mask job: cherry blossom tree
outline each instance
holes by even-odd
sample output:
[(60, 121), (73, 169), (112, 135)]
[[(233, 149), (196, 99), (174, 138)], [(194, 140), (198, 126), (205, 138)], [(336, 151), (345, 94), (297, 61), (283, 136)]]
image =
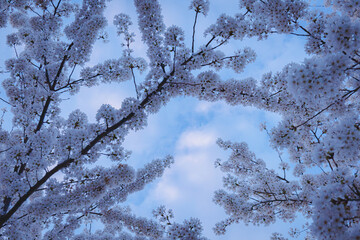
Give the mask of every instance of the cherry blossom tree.
[[(360, 2), (356, 0), (336, 1), (329, 0), (324, 2), (325, 6), (315, 9), (304, 2), (280, 0), (269, 1), (255, 0), (251, 1), (241, 0), (240, 4), (245, 16), (243, 21), (253, 28), (261, 38), (273, 34), (291, 34), (306, 38), (305, 49), (309, 56), (300, 64), (290, 63), (281, 72), (264, 74), (258, 88), (241, 90), (236, 99), (228, 102), (236, 104), (245, 99), (260, 108), (280, 114), (283, 118), (277, 126), (270, 130), (263, 124), (262, 129), (268, 132), (272, 146), (279, 153), (280, 161), (279, 170), (267, 168), (265, 161), (256, 157), (249, 149), (246, 143), (235, 143), (222, 140), (218, 141), (219, 146), (232, 152), (227, 161), (217, 160), (216, 165), (227, 174), (224, 178), (224, 189), (217, 191), (214, 198), (215, 202), (224, 208), (229, 217), (216, 225), (215, 230), (219, 235), (225, 233), (227, 226), (240, 221), (257, 225), (268, 225), (279, 219), (285, 221), (292, 221), (300, 214), (308, 220), (307, 224), (296, 229), (290, 229), (290, 236), (311, 239), (360, 239), (360, 211), (359, 152), (360, 129), (359, 124), (359, 106), (358, 102), (360, 85), (360, 20)], [(272, 239), (286, 239), (280, 234), (275, 232)]]
[[(119, 10), (113, 22), (122, 41), (123, 55), (116, 59), (110, 59), (91, 67), (87, 66), (94, 43), (105, 36), (103, 30), (107, 23), (104, 14), (106, 0), (83, 0), (82, 2), (66, 0), (0, 0), (0, 27), (11, 26), (13, 32), (7, 36), (7, 44), (15, 49), (15, 56), (6, 61), (7, 78), (2, 81), (7, 98), (3, 100), (13, 114), (12, 129), (1, 128), (0, 189), (0, 236), (6, 239), (203, 239), (201, 222), (193, 217), (179, 224), (172, 220), (173, 212), (162, 206), (154, 210), (154, 220), (136, 216), (123, 204), (130, 194), (142, 190), (146, 184), (161, 176), (174, 160), (169, 156), (154, 160), (136, 171), (125, 162), (131, 157), (122, 144), (129, 133), (144, 128), (149, 114), (154, 114), (172, 98), (178, 96), (191, 96), (208, 101), (224, 100), (231, 105), (245, 105), (282, 114), (282, 121), (273, 129), (267, 129), (274, 148), (281, 157), (280, 171), (268, 169), (264, 161), (256, 157), (244, 143), (218, 142), (221, 147), (232, 151), (229, 160), (215, 162), (227, 175), (224, 179), (224, 189), (215, 193), (214, 201), (224, 208), (229, 217), (214, 228), (219, 235), (225, 233), (227, 225), (241, 221), (256, 224), (270, 224), (279, 219), (291, 222), (299, 212), (310, 220), (304, 230), (291, 230), (294, 236), (305, 230), (310, 237), (321, 239), (355, 239), (360, 237), (359, 222), (358, 144), (360, 133), (357, 98), (359, 87), (359, 0), (325, 1), (328, 7), (315, 11), (303, 0), (241, 0), (239, 13), (234, 16), (223, 14), (208, 27), (204, 34), (204, 44), (198, 46), (195, 41), (197, 22), (209, 12), (209, 0), (191, 0), (188, 5), (195, 15), (191, 39), (186, 39), (183, 28), (164, 25), (158, 0), (134, 0), (142, 42), (147, 46), (146, 56), (136, 57), (132, 47), (135, 40), (130, 17)], [(246, 47), (228, 55), (220, 50), (228, 41), (249, 38), (263, 39), (272, 34), (291, 34), (307, 38), (306, 49), (310, 56), (300, 64), (290, 63), (281, 72), (265, 74), (260, 82), (252, 78), (240, 80), (222, 78), (216, 71), (228, 67), (238, 74), (255, 59), (254, 51)], [(61, 117), (59, 106), (64, 94), (77, 94), (82, 87), (95, 87), (100, 83), (133, 81), (136, 98), (126, 98), (118, 109), (105, 103), (98, 109), (95, 122), (88, 121), (86, 114), (78, 110), (72, 112), (68, 118)], [(93, 234), (82, 227), (88, 219), (96, 219), (104, 227)], [(97, 164), (105, 156), (114, 163), (110, 167)], [(142, 81), (135, 79), (136, 71), (144, 74)], [(275, 233), (273, 239), (282, 239), (281, 234)], [(287, 174), (291, 168), (294, 175)], [(286, 150), (288, 155), (280, 155)]]
[[(6, 239), (203, 239), (201, 235), (202, 227), (199, 219), (191, 218), (181, 223), (173, 223), (171, 210), (160, 207), (154, 211), (155, 220), (135, 216), (130, 209), (123, 205), (129, 195), (143, 189), (146, 184), (161, 176), (174, 160), (169, 156), (155, 160), (136, 170), (125, 162), (131, 155), (121, 145), (129, 132), (145, 128), (148, 114), (154, 114), (173, 97), (181, 95), (197, 96), (202, 99), (210, 98), (221, 79), (209, 68), (219, 69), (224, 66), (231, 68), (238, 72), (254, 59), (254, 53), (249, 49), (240, 50), (228, 57), (218, 49), (231, 38), (241, 38), (245, 35), (227, 21), (237, 22), (235, 17), (222, 16), (206, 33), (204, 46), (195, 46), (196, 24), (201, 15), (206, 15), (209, 9), (209, 2), (205, 0), (188, 2), (195, 15), (191, 45), (187, 48), (183, 29), (177, 26), (166, 27), (162, 19), (161, 8), (157, 0), (134, 0), (138, 16), (138, 23), (142, 36), (141, 40), (147, 47), (147, 56), (136, 57), (132, 48), (135, 36), (131, 30), (132, 20), (119, 9), (119, 14), (115, 16), (113, 23), (116, 27), (118, 35), (123, 39), (123, 54), (119, 58), (107, 60), (91, 67), (87, 66), (94, 43), (105, 36), (103, 30), (107, 23), (104, 14), (106, 0), (86, 0), (80, 1), (60, 0), (23, 0), (15, 1), (1, 0), (0, 5), (0, 27), (8, 26), (13, 30), (7, 37), (7, 44), (14, 49), (14, 56), (5, 62), (6, 76), (2, 82), (7, 98), (1, 100), (11, 111), (13, 117), (11, 130), (1, 126), (0, 195), (0, 237)], [(59, 105), (64, 95), (77, 94), (82, 87), (94, 87), (100, 83), (133, 81), (136, 94), (135, 98), (126, 98), (118, 109), (106, 104), (102, 105), (97, 113), (95, 122), (89, 122), (86, 115), (81, 110), (75, 110), (67, 118), (61, 117)], [(95, 219), (104, 227), (95, 233), (81, 230), (88, 219)], [(97, 164), (104, 156), (113, 162), (110, 167)], [(136, 82), (135, 71), (146, 72), (144, 80)]]

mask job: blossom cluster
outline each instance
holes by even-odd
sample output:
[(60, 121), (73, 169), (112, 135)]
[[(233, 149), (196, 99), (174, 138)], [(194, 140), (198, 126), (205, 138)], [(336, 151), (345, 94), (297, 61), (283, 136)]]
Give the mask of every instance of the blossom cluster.
[(190, 9), (194, 9), (195, 12), (200, 13), (201, 13), (206, 16), (209, 10), (209, 4), (210, 6), (209, 0), (192, 0), (191, 2)]
[[(302, 231), (294, 229), (289, 232), (293, 236), (307, 235), (311, 239), (355, 239), (360, 237), (358, 216), (359, 200), (358, 166), (359, 162), (359, 118), (358, 114), (359, 64), (359, 21), (357, 10), (358, 1), (327, 1), (329, 9), (322, 11), (313, 11), (300, 1), (282, 1), (240, 1), (246, 13), (244, 19), (254, 24), (262, 18), (261, 30), (254, 35), (266, 36), (271, 33), (290, 33), (306, 38), (305, 49), (310, 55), (300, 63), (290, 63), (277, 73), (268, 73), (264, 75), (260, 86), (253, 85), (252, 91), (240, 89), (236, 92), (241, 98), (233, 98), (232, 104), (244, 104), (244, 97), (251, 105), (277, 113), (283, 118), (273, 129), (262, 128), (269, 133), (271, 146), (280, 154), (279, 170), (268, 169), (263, 161), (256, 158), (243, 143), (218, 142), (223, 148), (230, 149), (232, 153), (227, 161), (217, 161), (217, 165), (228, 175), (224, 179), (224, 189), (217, 191), (213, 200), (224, 208), (229, 217), (216, 225), (217, 234), (224, 234), (228, 226), (239, 221), (256, 224), (268, 224), (277, 220), (292, 221), (299, 212), (309, 221)], [(282, 235), (275, 233), (272, 239), (285, 239)], [(284, 150), (288, 154), (280, 156)], [(282, 16), (279, 11), (287, 13)], [(232, 92), (225, 89), (226, 94)]]

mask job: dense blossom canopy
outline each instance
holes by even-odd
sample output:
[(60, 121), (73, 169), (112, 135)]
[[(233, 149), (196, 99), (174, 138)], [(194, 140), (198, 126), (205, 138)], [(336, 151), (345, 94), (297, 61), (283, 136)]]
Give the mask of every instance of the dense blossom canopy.
[[(267, 168), (265, 161), (257, 158), (245, 144), (218, 140), (219, 147), (232, 151), (228, 161), (217, 160), (216, 165), (225, 173), (223, 189), (215, 192), (214, 201), (224, 208), (229, 217), (215, 225), (216, 234), (225, 234), (227, 226), (241, 221), (257, 225), (273, 223), (277, 220), (293, 221), (300, 212), (309, 222), (303, 229), (291, 229), (291, 235), (307, 234), (310, 239), (360, 239), (360, 200), (359, 161), (360, 121), (359, 117), (360, 61), (360, 0), (337, 1), (327, 0), (324, 7), (315, 9), (303, 0), (240, 0), (239, 13), (233, 16), (223, 14), (205, 30), (204, 45), (195, 45), (196, 24), (199, 18), (207, 15), (210, 5), (208, 0), (191, 0), (188, 6), (195, 16), (190, 47), (186, 45), (184, 30), (178, 26), (165, 26), (158, 0), (134, 0), (142, 42), (147, 46), (146, 56), (134, 56), (132, 45), (136, 36), (131, 32), (132, 20), (124, 12), (116, 15), (113, 22), (123, 42), (123, 53), (118, 59), (110, 59), (92, 66), (87, 66), (94, 43), (104, 37), (103, 30), (107, 23), (105, 16), (106, 0), (71, 1), (67, 0), (0, 0), (0, 27), (9, 26), (13, 31), (7, 37), (7, 45), (22, 50), (5, 62), (7, 77), (1, 79), (7, 98), (3, 100), (14, 116), (11, 129), (0, 128), (0, 238), (7, 239), (203, 239), (200, 219), (192, 218), (176, 224), (173, 220), (173, 212), (161, 206), (153, 211), (154, 219), (148, 219), (134, 215), (124, 204), (130, 194), (141, 190), (149, 183), (160, 176), (174, 162), (171, 156), (153, 160), (139, 169), (134, 169), (125, 162), (131, 155), (122, 145), (128, 133), (146, 127), (148, 115), (156, 113), (172, 98), (179, 96), (191, 96), (208, 101), (224, 100), (227, 104), (251, 106), (280, 114), (283, 118), (274, 129), (263, 128), (269, 134), (273, 148), (280, 152), (286, 150), (288, 154), (283, 156), (278, 170)], [(217, 71), (223, 68), (233, 69), (234, 74), (242, 72), (247, 65), (255, 60), (256, 53), (247, 46), (227, 56), (220, 48), (231, 40), (250, 38), (264, 39), (272, 34), (290, 34), (305, 38), (308, 58), (300, 63), (290, 63), (281, 72), (265, 74), (262, 79), (222, 79)], [(59, 105), (65, 93), (77, 94), (82, 87), (93, 87), (102, 83), (130, 81), (134, 82), (136, 97), (125, 99), (119, 109), (105, 103), (98, 109), (95, 122), (90, 122), (81, 110), (74, 111), (66, 118), (61, 117)], [(81, 229), (89, 218), (101, 222), (103, 228), (94, 233)], [(96, 164), (104, 155), (114, 164), (107, 166)], [(145, 73), (144, 80), (136, 82), (134, 71)], [(274, 233), (273, 239), (283, 239), (280, 233)]]

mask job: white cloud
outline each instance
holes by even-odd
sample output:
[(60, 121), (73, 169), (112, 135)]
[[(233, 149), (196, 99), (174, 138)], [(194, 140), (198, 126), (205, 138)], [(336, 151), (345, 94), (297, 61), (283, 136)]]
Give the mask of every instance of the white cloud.
[(196, 112), (203, 113), (207, 113), (213, 108), (216, 103), (212, 102), (206, 102), (202, 101), (198, 103), (195, 109)]
[(211, 132), (198, 130), (193, 130), (195, 131), (188, 131), (183, 133), (180, 137), (179, 141), (177, 145), (177, 148), (181, 150), (188, 149), (204, 148), (208, 147), (213, 144), (216, 140), (216, 136)]
[[(162, 180), (164, 181), (159, 182), (155, 188), (154, 191), (153, 195), (154, 199), (155, 199), (162, 202), (171, 203), (179, 200), (181, 196), (181, 194), (177, 185), (174, 185), (168, 181)], [(166, 179), (170, 180), (169, 178)]]
[[(280, 231), (286, 224), (280, 224), (268, 227), (248, 227), (241, 223), (231, 226), (228, 233), (224, 236), (215, 236), (212, 230), (213, 225), (226, 217), (223, 209), (212, 202), (213, 192), (222, 187), (222, 174), (219, 169), (214, 168), (214, 161), (218, 158), (226, 159), (228, 153), (220, 149), (216, 144), (217, 137), (221, 137), (225, 140), (244, 141), (249, 143), (250, 149), (265, 160), (270, 162), (269, 166), (276, 166), (278, 159), (276, 152), (269, 148), (266, 133), (258, 131), (260, 122), (268, 121), (271, 126), (281, 119), (277, 115), (247, 107), (231, 107), (222, 102), (210, 103), (187, 98), (182, 100), (176, 99), (171, 102), (158, 113), (149, 117), (148, 126), (143, 130), (133, 133), (128, 136), (124, 146), (134, 152), (129, 164), (139, 167), (154, 158), (174, 153), (175, 162), (171, 168), (166, 170), (164, 176), (142, 191), (133, 195), (127, 203), (133, 206), (134, 212), (142, 216), (151, 216), (151, 210), (162, 204), (174, 210), (176, 222), (191, 217), (198, 217), (203, 223), (205, 235), (211, 239), (221, 239), (234, 240), (239, 238), (259, 240), (267, 238), (274, 231)], [(262, 74), (270, 70), (279, 70), (290, 61), (299, 61), (303, 56), (302, 47), (303, 41), (294, 39), (288, 42), (283, 37), (279, 36), (262, 42), (251, 39), (241, 44), (232, 42), (225, 47), (227, 52), (231, 53), (236, 49), (249, 45), (257, 51), (258, 57), (256, 62), (250, 65), (246, 72), (239, 77), (252, 76), (259, 79)], [(76, 101), (78, 106), (93, 117), (101, 104), (108, 103), (118, 107), (126, 96), (133, 95), (133, 85), (127, 83), (126, 88), (109, 86), (105, 88), (98, 87), (82, 91)], [(189, 1), (161, 0), (164, 18), (167, 25), (177, 24), (183, 28), (187, 35), (187, 44), (190, 40), (194, 14), (188, 10)], [(110, 36), (115, 43), (105, 44), (99, 43), (94, 50), (92, 57), (95, 63), (104, 59), (118, 57), (121, 52), (121, 39), (114, 34)], [(207, 18), (200, 16), (196, 37), (202, 40), (202, 31), (212, 22), (222, 7), (236, 10), (231, 1), (211, 4), (211, 12)], [(136, 30), (136, 14), (132, 5), (124, 1), (113, 1), (106, 15), (109, 21), (109, 29), (114, 30), (111, 24), (114, 15), (121, 12), (131, 15)], [(144, 56), (145, 48), (140, 40), (134, 44), (135, 56)], [(220, 72), (222, 79), (237, 76), (229, 71)], [(136, 32), (138, 41), (141, 33)], [(197, 41), (196, 46), (202, 44)]]
[(215, 142), (215, 134), (195, 130), (193, 131), (185, 131), (179, 138), (176, 149), (174, 165), (168, 170), (166, 172), (157, 185), (154, 197), (167, 203), (183, 203), (184, 198), (188, 201), (191, 196), (201, 197), (201, 194), (206, 192), (211, 195), (213, 190), (213, 186), (220, 186), (221, 178), (213, 164), (213, 156), (216, 155)]

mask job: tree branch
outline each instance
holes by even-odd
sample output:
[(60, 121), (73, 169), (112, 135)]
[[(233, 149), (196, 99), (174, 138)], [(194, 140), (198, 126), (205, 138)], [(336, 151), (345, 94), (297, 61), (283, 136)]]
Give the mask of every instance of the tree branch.
[[(19, 197), (19, 199), (11, 209), (5, 214), (0, 216), (0, 230), (4, 225), (16, 212), (34, 192), (35, 192), (51, 177), (56, 173), (61, 170), (67, 167), (76, 160), (72, 158), (68, 158), (68, 159), (60, 163), (48, 172), (34, 185), (22, 196)], [(99, 141), (110, 133), (117, 129), (128, 121), (136, 114), (132, 112), (113, 125), (108, 128), (103, 132), (93, 139), (80, 153), (82, 156), (87, 154)], [(144, 108), (150, 101), (152, 97), (162, 90), (168, 79), (174, 75), (175, 71), (173, 70), (169, 75), (165, 76), (156, 89), (148, 95), (142, 101), (139, 105), (139, 109)], [(182, 63), (182, 65), (186, 65), (192, 58), (192, 56)], [(36, 129), (40, 129), (43, 122), (44, 121), (40, 121)]]
[(195, 36), (196, 26), (198, 14), (198, 11), (196, 11), (194, 22), (193, 26), (192, 41), (192, 55), (194, 52)]
[[(68, 60), (68, 55), (65, 55), (63, 58), (59, 68), (51, 86), (50, 90), (54, 90), (57, 83), (57, 81), (62, 71), (66, 61)], [(73, 41), (68, 47), (67, 51), (69, 51), (71, 49), (74, 44)]]
[(131, 70), (133, 81), (134, 84), (137, 97), (138, 100), (139, 98), (139, 94), (136, 82), (134, 71), (132, 67), (130, 68)]

